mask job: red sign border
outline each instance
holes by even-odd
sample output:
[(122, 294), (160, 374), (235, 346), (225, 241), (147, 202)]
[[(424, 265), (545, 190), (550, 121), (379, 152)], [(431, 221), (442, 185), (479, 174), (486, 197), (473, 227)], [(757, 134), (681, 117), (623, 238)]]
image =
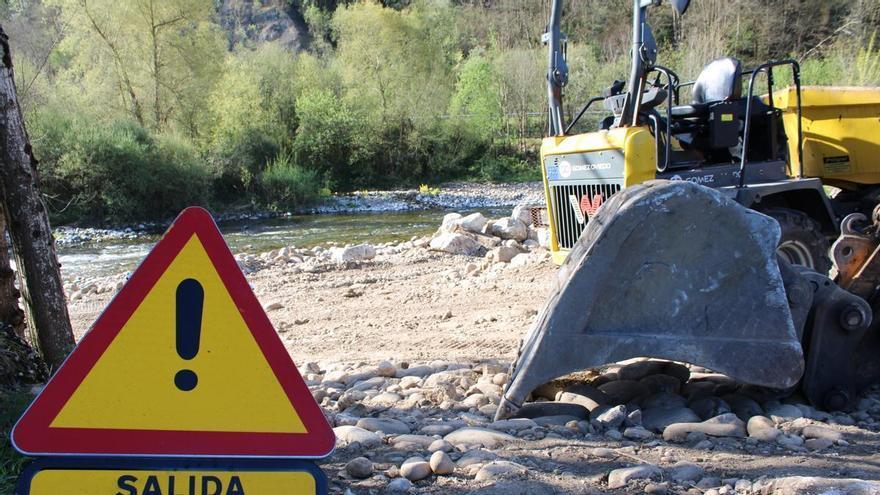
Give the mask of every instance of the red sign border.
[[(16, 424), (11, 435), (13, 446), (22, 454), (34, 456), (51, 455), (103, 455), (171, 457), (249, 457), (324, 458), (335, 448), (335, 435), (239, 267), (211, 215), (201, 207), (189, 207), (181, 213), (94, 324)], [(49, 426), (128, 320), (193, 235), (198, 236), (237, 308), (306, 429), (306, 433), (270, 433), (142, 430), (134, 429), (60, 428)]]

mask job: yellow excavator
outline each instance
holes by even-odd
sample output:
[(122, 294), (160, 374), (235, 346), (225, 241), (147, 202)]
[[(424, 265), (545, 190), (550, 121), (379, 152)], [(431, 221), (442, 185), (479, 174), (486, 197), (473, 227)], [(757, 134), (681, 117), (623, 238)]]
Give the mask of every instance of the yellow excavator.
[[(770, 61), (748, 70), (731, 57), (711, 61), (694, 82), (683, 82), (674, 71), (657, 63), (657, 48), (647, 14), (663, 0), (633, 0), (633, 47), (629, 81), (615, 81), (602, 95), (590, 99), (568, 122), (563, 113), (563, 91), (568, 82), (565, 35), (561, 31), (562, 0), (553, 0), (547, 32), (549, 126), (540, 152), (547, 206), (533, 213), (536, 225), (548, 227), (553, 259), (561, 265), (552, 294), (522, 344), (496, 418), (513, 416), (537, 386), (572, 372), (638, 357), (680, 361), (709, 368), (744, 383), (783, 392), (799, 387), (815, 406), (827, 409), (851, 409), (863, 388), (880, 380), (880, 297), (880, 207), (880, 88), (801, 87), (799, 64), (794, 60)], [(595, 103), (603, 105), (607, 113), (594, 132), (576, 133), (580, 120)], [(774, 73), (790, 74), (791, 86), (776, 89)], [(678, 13), (684, 15), (690, 0), (669, 0)], [(761, 83), (765, 94), (755, 94)]]

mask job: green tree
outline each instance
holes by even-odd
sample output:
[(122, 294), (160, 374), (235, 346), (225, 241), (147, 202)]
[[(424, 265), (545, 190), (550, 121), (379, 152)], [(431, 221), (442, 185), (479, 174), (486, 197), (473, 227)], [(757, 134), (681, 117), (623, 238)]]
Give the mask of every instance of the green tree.
[(224, 46), (220, 29), (211, 20), (214, 6), (212, 0), (48, 0), (61, 8), (68, 28), (67, 35), (59, 47), (69, 60), (62, 77), (83, 89), (82, 103), (104, 111), (111, 109), (128, 115), (141, 125), (158, 131), (176, 127), (193, 137), (198, 137), (203, 123), (201, 109), (205, 108), (205, 97), (221, 72)]

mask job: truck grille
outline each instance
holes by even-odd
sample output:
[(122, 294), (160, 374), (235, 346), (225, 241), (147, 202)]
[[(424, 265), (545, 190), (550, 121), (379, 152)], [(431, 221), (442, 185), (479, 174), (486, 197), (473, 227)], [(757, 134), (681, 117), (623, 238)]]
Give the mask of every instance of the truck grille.
[(605, 183), (601, 184), (580, 184), (550, 185), (551, 197), (554, 219), (554, 224), (558, 247), (565, 249), (572, 248), (585, 228), (591, 212), (585, 213), (581, 207), (584, 203), (584, 198), (589, 198), (585, 201), (592, 205), (597, 197), (601, 196), (603, 203), (608, 201), (612, 195), (620, 191), (622, 184), (617, 184)]

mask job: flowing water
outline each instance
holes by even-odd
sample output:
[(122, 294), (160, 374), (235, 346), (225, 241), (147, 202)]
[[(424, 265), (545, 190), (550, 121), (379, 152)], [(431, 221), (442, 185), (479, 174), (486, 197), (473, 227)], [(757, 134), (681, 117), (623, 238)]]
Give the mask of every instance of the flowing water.
[[(342, 244), (366, 242), (376, 244), (392, 241), (405, 241), (414, 236), (426, 235), (435, 231), (448, 210), (425, 210), (403, 212), (307, 215), (276, 218), (267, 220), (226, 222), (219, 225), (233, 253), (245, 252), (258, 253), (287, 246), (310, 247), (331, 242)], [(59, 257), (64, 278), (93, 277), (116, 274), (134, 269), (159, 239), (159, 235), (143, 235), (134, 240), (113, 240), (82, 245), (59, 248)], [(497, 217), (509, 214), (509, 208), (481, 210), (488, 217)]]

